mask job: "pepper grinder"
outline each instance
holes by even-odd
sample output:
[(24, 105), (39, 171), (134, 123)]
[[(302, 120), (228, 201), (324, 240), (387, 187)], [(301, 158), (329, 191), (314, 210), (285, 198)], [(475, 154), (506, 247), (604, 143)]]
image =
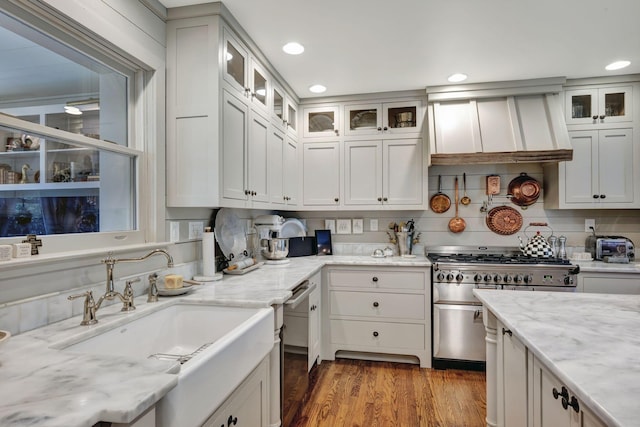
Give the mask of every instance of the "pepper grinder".
[(565, 259), (567, 258), (566, 247), (566, 242), (567, 238), (564, 236), (560, 236), (558, 239), (558, 245), (559, 245), (558, 249), (558, 253), (557, 257), (560, 258)]
[(549, 244), (550, 245), (552, 250), (552, 254), (554, 257), (558, 257), (557, 237), (553, 235), (552, 235), (547, 239)]

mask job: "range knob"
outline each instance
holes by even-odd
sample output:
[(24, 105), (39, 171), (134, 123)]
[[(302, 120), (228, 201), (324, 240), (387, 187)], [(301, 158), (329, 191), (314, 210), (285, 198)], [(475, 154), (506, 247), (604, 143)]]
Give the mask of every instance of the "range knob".
[(533, 280), (533, 279), (532, 275), (525, 275), (524, 278), (524, 283), (527, 283), (528, 284), (532, 282)]
[(487, 274), (485, 274), (484, 279), (485, 282), (490, 282), (491, 280), (491, 275)]
[(509, 274), (505, 274), (504, 278), (503, 279), (505, 283), (511, 283), (513, 279), (511, 275)]
[(474, 277), (474, 281), (476, 282), (480, 282), (482, 279), (482, 275), (478, 274), (475, 274)]
[(513, 278), (514, 283), (519, 283), (523, 281), (524, 279), (522, 274), (518, 274)]
[(493, 279), (495, 283), (499, 283), (502, 279), (502, 278), (499, 274), (495, 274), (493, 278)]
[(456, 276), (456, 281), (461, 282), (464, 278), (463, 274), (462, 273), (458, 273)]
[(445, 277), (444, 273), (440, 272), (439, 272), (436, 277), (436, 278), (438, 282), (442, 282), (443, 281)]
[(448, 273), (447, 276), (447, 281), (449, 281), (449, 282), (453, 281), (454, 277), (453, 273)]

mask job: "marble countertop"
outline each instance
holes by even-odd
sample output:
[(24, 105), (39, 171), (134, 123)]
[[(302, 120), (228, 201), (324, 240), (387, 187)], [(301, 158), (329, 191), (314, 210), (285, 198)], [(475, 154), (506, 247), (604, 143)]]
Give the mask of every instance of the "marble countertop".
[(168, 305), (183, 301), (210, 303), (219, 305), (267, 307), (285, 302), (292, 295), (291, 290), (326, 265), (429, 267), (430, 263), (425, 257), (407, 258), (375, 258), (368, 256), (311, 256), (291, 259), (289, 263), (281, 265), (265, 265), (244, 275), (224, 275), (223, 280), (194, 286), (194, 290), (184, 297), (160, 298), (159, 303), (146, 303), (146, 296), (135, 298), (137, 309), (130, 313), (120, 313), (120, 303), (105, 307), (97, 311), (98, 325), (80, 326), (81, 316), (68, 319), (12, 337), (0, 348), (0, 426), (85, 427), (103, 421), (122, 423), (131, 422), (159, 400), (177, 384), (179, 365), (175, 362), (152, 360), (139, 361), (127, 358), (85, 355), (59, 350), (61, 343), (69, 343), (93, 336)]
[(640, 274), (640, 262), (631, 262), (627, 264), (612, 263), (608, 263), (601, 261), (571, 261), (580, 267), (581, 272), (593, 272), (616, 273), (633, 273)]
[(473, 291), (487, 308), (527, 346), (541, 362), (608, 426), (637, 426), (640, 418), (640, 407), (636, 399), (640, 394), (640, 305), (640, 295), (624, 295), (536, 292), (523, 292), (484, 290)]

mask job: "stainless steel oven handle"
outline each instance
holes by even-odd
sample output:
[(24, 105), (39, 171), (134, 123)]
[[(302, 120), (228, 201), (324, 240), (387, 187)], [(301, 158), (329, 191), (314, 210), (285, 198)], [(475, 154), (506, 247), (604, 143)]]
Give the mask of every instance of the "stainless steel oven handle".
[(302, 283), (296, 287), (293, 291), (293, 296), (284, 303), (286, 305), (292, 309), (294, 309), (307, 298), (310, 293), (315, 289), (316, 285), (315, 283), (311, 283), (307, 280)]
[(481, 309), (474, 311), (474, 321), (481, 319), (482, 319), (483, 314), (482, 309)]

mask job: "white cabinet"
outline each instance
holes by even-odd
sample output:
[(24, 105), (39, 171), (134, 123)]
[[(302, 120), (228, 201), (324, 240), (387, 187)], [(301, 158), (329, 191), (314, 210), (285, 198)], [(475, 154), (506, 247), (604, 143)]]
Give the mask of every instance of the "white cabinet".
[(339, 142), (321, 142), (315, 143), (303, 142), (303, 204), (306, 206), (339, 206), (341, 199), (341, 163), (340, 146)]
[(332, 360), (342, 351), (358, 353), (362, 358), (377, 357), (381, 354), (394, 355), (403, 357), (412, 356), (418, 359), (421, 367), (431, 367), (431, 308), (430, 276), (428, 268), (412, 268), (380, 267), (375, 269), (360, 267), (332, 267), (327, 269), (327, 331), (325, 335), (326, 341), (323, 345), (323, 358)]
[[(258, 60), (256, 47), (240, 37), (221, 17), (218, 4), (212, 3), (191, 8), (182, 8), (170, 11), (167, 27), (167, 205), (171, 207), (209, 207), (272, 208), (270, 177), (276, 174), (268, 160), (272, 125), (296, 140), (296, 100), (278, 85), (268, 67)], [(184, 18), (196, 14), (203, 16)]]
[(632, 128), (614, 129), (575, 131), (569, 132), (574, 152), (572, 161), (544, 166), (545, 176), (545, 207), (551, 208), (589, 209), (608, 208), (634, 208), (640, 206), (637, 187), (638, 167), (635, 159), (638, 157), (638, 150), (634, 145)]
[(533, 427), (605, 427), (605, 424), (586, 408), (582, 402), (536, 358), (534, 358), (533, 367)]
[(528, 352), (523, 343), (506, 327), (498, 321), (497, 336), (497, 353), (499, 369), (497, 373), (498, 409), (498, 425), (505, 426), (525, 426), (529, 425), (528, 415), (530, 411), (528, 407), (528, 377), (529, 373), (528, 362)]
[(606, 123), (610, 123), (629, 122), (633, 120), (632, 109), (633, 104), (632, 100), (633, 90), (632, 84), (627, 86), (616, 86), (598, 87), (592, 86), (573, 89), (565, 91), (565, 120), (568, 125), (590, 124), (594, 125)]
[(578, 275), (577, 290), (585, 292), (594, 293), (623, 294), (640, 294), (640, 273), (619, 273), (597, 272), (582, 272)]
[(269, 385), (268, 376), (269, 357), (267, 356), (245, 380), (234, 391), (230, 396), (212, 415), (203, 425), (203, 427), (226, 427), (230, 426), (245, 427), (265, 427), (269, 425), (268, 420)]
[(303, 137), (308, 138), (335, 137), (340, 135), (341, 124), (340, 121), (340, 105), (329, 105), (318, 107), (309, 107), (303, 109)]
[(299, 173), (299, 158), (298, 143), (289, 136), (286, 139), (284, 154), (284, 163), (285, 167), (284, 172), (284, 195), (286, 206), (297, 207), (299, 198), (298, 197), (300, 184)]
[(421, 208), (423, 201), (423, 172), (422, 139), (397, 139), (395, 140), (361, 141), (345, 141), (344, 146), (345, 172), (344, 206), (369, 205), (373, 207), (384, 206), (392, 206), (396, 207), (405, 206), (409, 209)]
[(422, 123), (424, 113), (421, 100), (408, 100), (395, 102), (358, 104), (348, 104), (344, 106), (344, 134), (348, 136), (367, 135), (371, 135), (421, 133)]

